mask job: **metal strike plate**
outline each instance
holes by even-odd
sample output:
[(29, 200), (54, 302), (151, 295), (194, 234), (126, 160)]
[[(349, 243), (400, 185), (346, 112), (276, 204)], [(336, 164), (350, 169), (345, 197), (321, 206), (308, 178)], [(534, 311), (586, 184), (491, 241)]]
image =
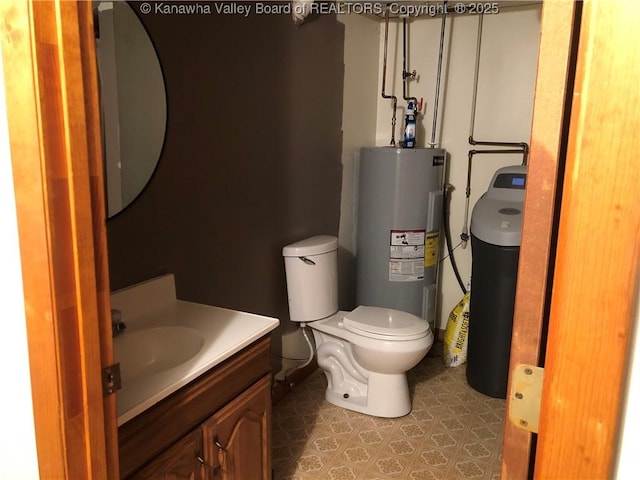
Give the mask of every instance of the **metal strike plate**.
[(103, 395), (106, 396), (110, 395), (114, 393), (121, 388), (121, 379), (119, 362), (105, 367), (102, 371)]
[(528, 365), (518, 365), (515, 369), (513, 373), (510, 392), (510, 397), (509, 418), (512, 423), (521, 428), (534, 433), (538, 432), (542, 388), (544, 375), (544, 369), (536, 366)]

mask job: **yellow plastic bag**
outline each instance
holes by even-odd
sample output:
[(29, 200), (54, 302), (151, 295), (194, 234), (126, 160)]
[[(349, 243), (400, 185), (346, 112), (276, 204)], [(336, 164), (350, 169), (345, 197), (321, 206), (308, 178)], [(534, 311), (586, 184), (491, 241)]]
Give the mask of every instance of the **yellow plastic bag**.
[(443, 360), (446, 367), (454, 367), (459, 366), (465, 363), (467, 358), (468, 332), (470, 309), (470, 292), (467, 292), (451, 312), (448, 318), (444, 337)]

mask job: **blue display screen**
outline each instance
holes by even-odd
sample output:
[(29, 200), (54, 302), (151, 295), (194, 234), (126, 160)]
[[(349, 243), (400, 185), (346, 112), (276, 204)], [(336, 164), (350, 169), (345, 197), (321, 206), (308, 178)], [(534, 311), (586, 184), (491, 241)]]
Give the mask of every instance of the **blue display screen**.
[(494, 188), (517, 189), (525, 190), (526, 180), (526, 174), (516, 173), (506, 173), (498, 175), (494, 183)]

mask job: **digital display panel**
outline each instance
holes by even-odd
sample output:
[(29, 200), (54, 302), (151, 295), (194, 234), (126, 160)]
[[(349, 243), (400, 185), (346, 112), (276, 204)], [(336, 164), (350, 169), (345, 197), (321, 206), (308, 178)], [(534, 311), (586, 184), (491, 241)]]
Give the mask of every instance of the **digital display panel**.
[(526, 179), (526, 175), (518, 173), (507, 173), (503, 174), (499, 174), (496, 179), (494, 183), (494, 188), (517, 189), (525, 189)]

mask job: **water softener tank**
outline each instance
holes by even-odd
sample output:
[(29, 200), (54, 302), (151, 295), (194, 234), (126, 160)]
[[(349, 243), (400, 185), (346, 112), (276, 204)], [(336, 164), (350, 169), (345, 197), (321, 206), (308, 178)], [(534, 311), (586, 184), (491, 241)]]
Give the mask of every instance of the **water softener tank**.
[(444, 149), (427, 148), (398, 149), (386, 147), (362, 148), (360, 163), (356, 273), (356, 301), (358, 305), (376, 306), (397, 309), (425, 318), (433, 329), (435, 325), (436, 287), (440, 230), (442, 217)]
[(470, 312), (466, 374), (468, 383), (477, 391), (496, 398), (506, 398), (519, 251), (521, 240), (522, 216), (526, 178), (526, 166), (512, 166), (499, 169), (493, 176), (488, 190), (477, 202), (472, 213), (471, 226), (472, 270)]

